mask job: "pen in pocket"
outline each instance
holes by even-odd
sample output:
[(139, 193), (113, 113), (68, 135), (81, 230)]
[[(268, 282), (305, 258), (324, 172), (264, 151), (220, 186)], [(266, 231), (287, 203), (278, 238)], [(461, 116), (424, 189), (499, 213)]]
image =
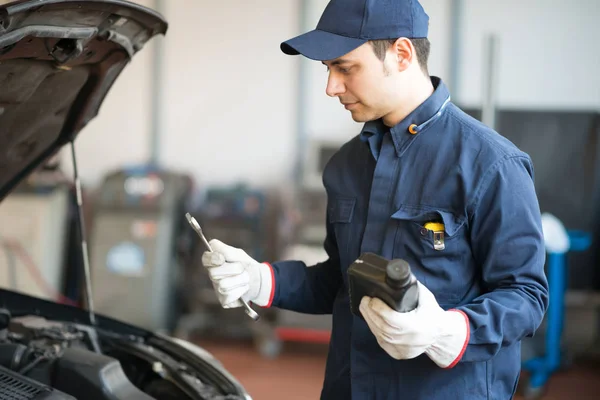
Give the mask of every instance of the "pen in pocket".
[(433, 232), (433, 246), (435, 250), (445, 250), (444, 231), (444, 224), (437, 222), (428, 222), (423, 226), (428, 230)]

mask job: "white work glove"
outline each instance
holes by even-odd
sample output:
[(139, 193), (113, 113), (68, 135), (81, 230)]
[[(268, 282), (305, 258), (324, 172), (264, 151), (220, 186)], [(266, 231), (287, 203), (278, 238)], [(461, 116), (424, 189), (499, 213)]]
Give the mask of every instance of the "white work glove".
[(205, 251), (202, 257), (202, 263), (207, 269), (218, 298), (223, 308), (233, 308), (242, 306), (240, 298), (263, 307), (269, 306), (272, 300), (273, 278), (271, 267), (267, 264), (257, 262), (241, 249), (229, 246), (218, 240), (213, 239), (209, 242), (214, 252)]
[(424, 353), (441, 368), (451, 368), (459, 361), (463, 354), (469, 340), (470, 334), (468, 317), (463, 312), (456, 310), (445, 311), (440, 307), (432, 293), (419, 282), (419, 301), (418, 306), (415, 310), (404, 313), (396, 312), (378, 298), (365, 297), (361, 300), (360, 311), (380, 346), (392, 357), (399, 360), (412, 359)]

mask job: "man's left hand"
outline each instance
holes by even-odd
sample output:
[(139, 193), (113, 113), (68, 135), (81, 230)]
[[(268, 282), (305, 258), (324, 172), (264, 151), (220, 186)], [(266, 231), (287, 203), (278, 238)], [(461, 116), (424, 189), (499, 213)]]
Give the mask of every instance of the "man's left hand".
[(454, 310), (445, 311), (440, 307), (433, 294), (419, 282), (419, 303), (415, 310), (404, 313), (396, 312), (378, 298), (365, 297), (361, 300), (360, 311), (379, 344), (393, 359), (412, 359), (424, 353), (441, 368), (452, 368), (461, 358), (467, 346), (470, 334), (468, 317), (462, 311)]

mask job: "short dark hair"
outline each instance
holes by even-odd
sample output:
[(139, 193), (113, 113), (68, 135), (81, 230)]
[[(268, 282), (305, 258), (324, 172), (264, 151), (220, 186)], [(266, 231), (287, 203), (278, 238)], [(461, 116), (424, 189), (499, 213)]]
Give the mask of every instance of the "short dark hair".
[[(430, 41), (426, 38), (414, 38), (410, 40), (415, 48), (418, 61), (422, 70), (424, 74), (429, 75), (428, 70), (428, 60), (430, 52)], [(370, 41), (370, 42), (377, 57), (382, 61), (384, 60), (386, 52), (391, 45), (395, 43), (397, 39), (384, 39), (382, 40), (374, 40)]]

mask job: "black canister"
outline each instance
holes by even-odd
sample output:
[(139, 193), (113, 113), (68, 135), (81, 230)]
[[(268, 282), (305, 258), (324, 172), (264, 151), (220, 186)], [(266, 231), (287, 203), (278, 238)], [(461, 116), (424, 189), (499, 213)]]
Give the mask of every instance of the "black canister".
[(418, 281), (411, 271), (410, 266), (405, 260), (400, 259), (388, 260), (373, 253), (364, 253), (348, 268), (350, 305), (352, 314), (363, 318), (359, 310), (360, 302), (364, 296), (375, 297), (380, 299), (397, 312), (408, 312), (414, 310), (418, 304)]

